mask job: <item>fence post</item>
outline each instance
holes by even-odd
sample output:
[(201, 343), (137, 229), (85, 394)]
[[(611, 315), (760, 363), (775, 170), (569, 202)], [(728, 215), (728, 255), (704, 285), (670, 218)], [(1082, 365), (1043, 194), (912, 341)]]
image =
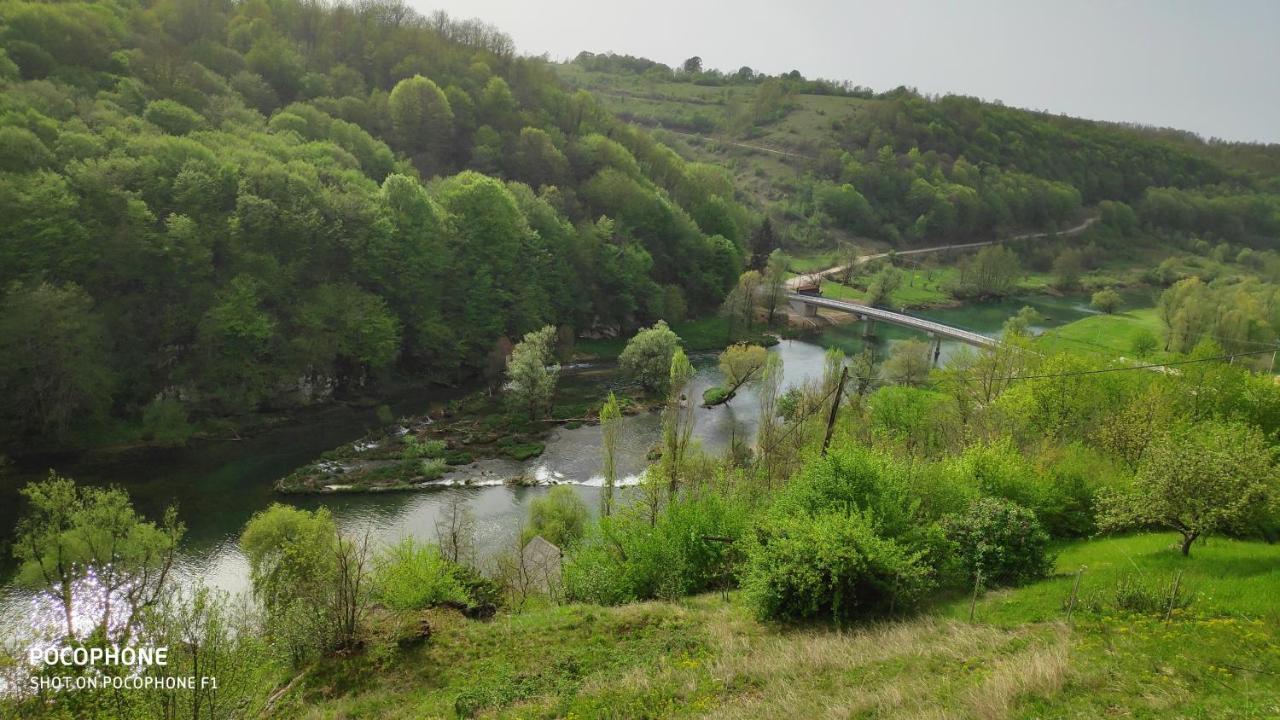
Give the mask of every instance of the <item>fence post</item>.
[(1174, 579), (1172, 586), (1168, 605), (1165, 618), (1166, 623), (1170, 621), (1172, 612), (1179, 588), (1182, 575), (1182, 571), (1178, 571)]
[(1077, 571), (1072, 590), (1067, 612), (1067, 621), (1070, 625), (1077, 601), (1078, 593), (1083, 573), (1085, 570), (1085, 566), (1081, 566)]
[(973, 591), (969, 613), (969, 622), (973, 624), (975, 613), (977, 600), (982, 580), (982, 574), (980, 568), (975, 577), (974, 591)]

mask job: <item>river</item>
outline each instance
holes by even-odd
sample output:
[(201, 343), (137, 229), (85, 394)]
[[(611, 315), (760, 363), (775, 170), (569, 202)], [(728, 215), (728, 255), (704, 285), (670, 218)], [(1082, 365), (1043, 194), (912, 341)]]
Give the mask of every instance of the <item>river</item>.
[[(448, 487), (417, 492), (355, 495), (281, 496), (272, 491), (272, 481), (332, 448), (361, 436), (377, 424), (373, 409), (334, 407), (305, 415), (293, 424), (265, 431), (250, 439), (200, 443), (185, 449), (118, 455), (112, 461), (46, 460), (57, 471), (82, 483), (117, 484), (128, 491), (141, 511), (155, 518), (168, 503), (177, 502), (188, 531), (180, 556), (180, 582), (200, 581), (235, 593), (247, 588), (248, 567), (235, 541), (250, 516), (275, 501), (304, 507), (328, 506), (346, 531), (370, 531), (376, 543), (389, 543), (406, 536), (434, 541), (436, 520), (449, 497), (463, 494), (476, 520), (478, 549), (483, 556), (510, 545), (531, 500), (548, 492), (548, 486), (519, 487), (503, 485)], [(570, 483), (593, 511), (599, 505), (601, 428), (587, 425), (573, 429), (560, 428), (551, 433), (544, 454), (528, 463), (528, 471), (546, 482)], [(1055, 327), (1091, 314), (1085, 297), (1036, 297), (917, 312), (923, 317), (987, 334), (997, 334), (1004, 320), (1028, 304), (1046, 318), (1036, 329)], [(835, 346), (851, 354), (862, 350), (861, 324), (835, 326), (804, 340), (786, 340), (769, 350), (783, 357), (784, 389), (822, 375), (824, 349)], [(759, 404), (754, 391), (745, 388), (728, 406), (695, 409), (694, 439), (713, 454), (729, 448), (735, 438), (754, 438)], [(655, 413), (624, 417), (618, 462), (619, 476), (633, 480), (647, 465), (646, 455), (659, 435), (659, 420)], [(0, 597), (0, 628), (20, 627), (31, 613), (32, 597), (9, 586)], [(0, 499), (0, 528), (12, 528), (16, 520), (16, 486), (47, 472), (49, 467), (20, 467)], [(694, 357), (693, 399), (721, 380), (713, 355)], [(878, 324), (882, 356), (894, 342), (919, 335), (911, 330)], [(420, 394), (399, 399), (392, 406), (398, 412), (417, 412), (442, 398)], [(602, 382), (599, 369), (565, 377), (566, 382)], [(942, 342), (942, 363), (962, 346), (958, 342)]]

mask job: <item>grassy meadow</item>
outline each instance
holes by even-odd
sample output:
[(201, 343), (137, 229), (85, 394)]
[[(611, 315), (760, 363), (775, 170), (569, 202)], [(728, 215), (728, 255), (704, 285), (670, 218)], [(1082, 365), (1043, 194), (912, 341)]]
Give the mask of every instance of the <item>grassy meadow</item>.
[[(1056, 575), (1033, 585), (981, 594), (969, 619), (971, 597), (958, 597), (909, 618), (841, 628), (822, 623), (800, 627), (761, 623), (752, 616), (736, 592), (614, 607), (583, 605), (546, 606), (476, 624), (444, 611), (428, 611), (433, 641), (393, 666), (381, 668), (374, 657), (327, 661), (310, 676), (284, 713), (298, 718), (767, 718), (1066, 718), (1133, 717), (1268, 718), (1280, 711), (1280, 546), (1215, 538), (1197, 545), (1188, 559), (1178, 555), (1174, 535), (1165, 533), (1079, 541), (1058, 545)], [(1119, 606), (1119, 588), (1145, 582), (1159, 602), (1180, 572), (1180, 609), (1140, 612)], [(1069, 622), (1066, 611), (1076, 574), (1083, 566), (1077, 603)]]

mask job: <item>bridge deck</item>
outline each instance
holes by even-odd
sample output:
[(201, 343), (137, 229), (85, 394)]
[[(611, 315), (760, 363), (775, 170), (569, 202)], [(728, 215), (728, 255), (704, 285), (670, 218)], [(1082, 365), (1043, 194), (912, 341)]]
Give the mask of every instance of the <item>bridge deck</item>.
[(829, 309), (852, 313), (860, 316), (914, 329), (981, 347), (996, 346), (999, 340), (988, 336), (936, 322), (888, 310), (846, 301), (835, 300), (818, 296), (789, 293), (788, 300)]

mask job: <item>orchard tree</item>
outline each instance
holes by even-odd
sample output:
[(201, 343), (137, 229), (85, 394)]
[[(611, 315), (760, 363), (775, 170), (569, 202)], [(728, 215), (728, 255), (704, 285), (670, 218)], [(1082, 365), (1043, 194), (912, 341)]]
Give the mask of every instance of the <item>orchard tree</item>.
[(619, 357), (619, 366), (623, 376), (640, 383), (647, 392), (664, 393), (670, 381), (670, 371), (672, 359), (679, 346), (680, 339), (667, 325), (665, 321), (659, 320), (652, 327), (640, 330), (628, 343)]
[(554, 326), (549, 325), (527, 334), (513, 349), (507, 363), (508, 391), (514, 404), (527, 410), (529, 419), (537, 419), (549, 409), (554, 395), (560, 367), (554, 360), (556, 330)]
[(1262, 432), (1256, 427), (1239, 423), (1206, 421), (1178, 424), (1160, 436), (1145, 450), (1131, 487), (1125, 492), (1111, 493), (1103, 497), (1100, 525), (1104, 530), (1157, 525), (1175, 530), (1182, 535), (1181, 552), (1187, 556), (1196, 539), (1213, 533), (1242, 528), (1259, 514), (1275, 508), (1280, 496), (1273, 451)]

